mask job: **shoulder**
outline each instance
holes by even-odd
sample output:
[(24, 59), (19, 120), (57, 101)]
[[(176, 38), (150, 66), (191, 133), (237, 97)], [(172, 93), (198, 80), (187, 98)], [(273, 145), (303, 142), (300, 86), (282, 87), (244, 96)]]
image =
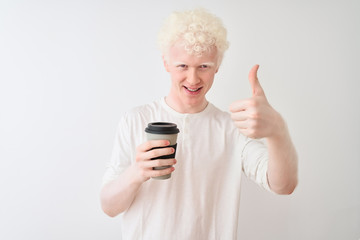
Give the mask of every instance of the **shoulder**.
[(117, 130), (118, 134), (125, 136), (130, 139), (132, 139), (128, 141), (135, 141), (134, 145), (135, 144), (139, 144), (142, 140), (144, 130), (147, 124), (153, 120), (154, 116), (158, 111), (160, 107), (158, 101), (155, 101), (150, 103), (137, 106), (130, 109), (122, 113), (122, 114), (118, 123)]
[(210, 107), (209, 113), (211, 116), (211, 118), (213, 118), (217, 120), (223, 121), (227, 122), (225, 123), (231, 122), (231, 118), (230, 113), (222, 110), (217, 107), (211, 103), (208, 104), (210, 104), (209, 109)]
[(145, 120), (150, 117), (152, 116), (161, 110), (161, 105), (160, 100), (157, 100), (152, 102), (134, 107), (131, 109), (130, 109), (124, 113), (121, 119), (129, 123), (130, 122), (141, 120)]

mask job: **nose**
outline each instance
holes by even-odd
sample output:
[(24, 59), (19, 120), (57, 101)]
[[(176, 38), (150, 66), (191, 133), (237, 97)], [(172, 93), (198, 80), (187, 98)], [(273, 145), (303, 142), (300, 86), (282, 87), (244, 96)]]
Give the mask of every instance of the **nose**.
[(201, 82), (199, 81), (201, 81), (199, 76), (196, 70), (192, 68), (188, 70), (187, 82), (191, 85), (189, 86), (195, 86)]

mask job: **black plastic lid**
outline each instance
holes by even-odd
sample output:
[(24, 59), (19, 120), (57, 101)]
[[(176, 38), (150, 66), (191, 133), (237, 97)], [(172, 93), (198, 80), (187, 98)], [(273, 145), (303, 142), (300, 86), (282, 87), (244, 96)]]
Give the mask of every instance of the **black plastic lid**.
[(146, 127), (145, 132), (149, 133), (158, 134), (174, 134), (179, 133), (179, 129), (178, 129), (176, 124), (168, 122), (151, 122), (153, 123), (149, 123), (147, 129)]

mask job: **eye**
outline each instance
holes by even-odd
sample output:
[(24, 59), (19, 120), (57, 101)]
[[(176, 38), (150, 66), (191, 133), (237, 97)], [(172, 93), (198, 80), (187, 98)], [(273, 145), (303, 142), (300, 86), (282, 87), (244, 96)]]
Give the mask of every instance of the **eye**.
[(205, 69), (209, 68), (209, 66), (205, 64), (201, 65), (200, 66), (201, 69)]
[(177, 65), (177, 68), (184, 69), (188, 68), (186, 67), (188, 66), (184, 64), (181, 64)]

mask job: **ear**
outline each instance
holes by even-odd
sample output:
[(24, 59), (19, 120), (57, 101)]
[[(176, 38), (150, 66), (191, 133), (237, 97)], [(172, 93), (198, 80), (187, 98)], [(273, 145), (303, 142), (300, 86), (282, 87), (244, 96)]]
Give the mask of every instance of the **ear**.
[(169, 66), (167, 58), (163, 55), (162, 58), (164, 66), (166, 71), (169, 72), (170, 70), (169, 71)]

